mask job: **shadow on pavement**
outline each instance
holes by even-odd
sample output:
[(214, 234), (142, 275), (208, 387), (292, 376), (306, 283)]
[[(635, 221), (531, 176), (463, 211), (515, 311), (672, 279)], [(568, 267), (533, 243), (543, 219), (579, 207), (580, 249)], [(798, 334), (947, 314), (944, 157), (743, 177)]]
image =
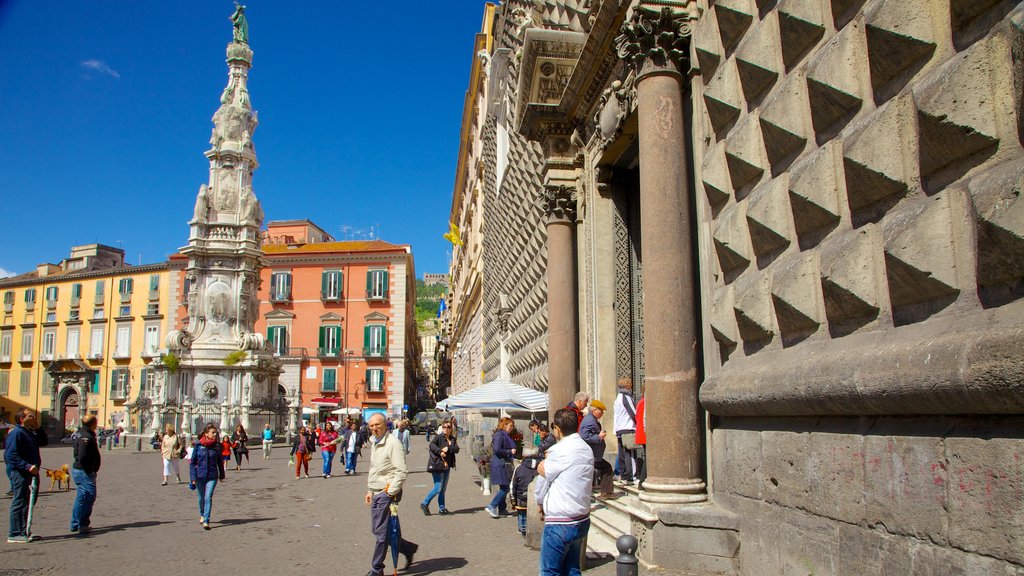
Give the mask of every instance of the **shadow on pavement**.
[(127, 529), (151, 527), (163, 524), (170, 524), (174, 521), (159, 522), (161, 521), (142, 521), (130, 523), (97, 527), (91, 529), (88, 535), (81, 535), (77, 533), (71, 533), (55, 536), (45, 536), (46, 541), (69, 539), (75, 539), (112, 532), (122, 531)]
[(457, 510), (452, 510), (452, 515), (465, 514), (470, 514), (484, 510), (484, 506), (477, 506), (479, 507), (474, 507), (461, 509)]
[(265, 521), (276, 520), (276, 518), (250, 518), (246, 519), (226, 519), (217, 521), (214, 523), (228, 526), (239, 525), (257, 522)]
[(415, 562), (404, 572), (407, 574), (432, 574), (452, 570), (457, 570), (465, 567), (468, 563), (465, 558), (449, 557), (433, 558)]
[(600, 567), (614, 562), (614, 557), (610, 555), (603, 555), (599, 557), (592, 557), (588, 555), (586, 559), (584, 571)]

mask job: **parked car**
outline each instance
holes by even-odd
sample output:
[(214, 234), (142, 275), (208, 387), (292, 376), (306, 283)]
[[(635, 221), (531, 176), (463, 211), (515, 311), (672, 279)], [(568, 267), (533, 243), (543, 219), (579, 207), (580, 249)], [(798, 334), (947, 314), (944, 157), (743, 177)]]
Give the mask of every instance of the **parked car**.
[(439, 429), (441, 423), (450, 418), (450, 413), (439, 410), (425, 410), (415, 414), (410, 421), (410, 434), (414, 435), (424, 433), (429, 429), (432, 433)]

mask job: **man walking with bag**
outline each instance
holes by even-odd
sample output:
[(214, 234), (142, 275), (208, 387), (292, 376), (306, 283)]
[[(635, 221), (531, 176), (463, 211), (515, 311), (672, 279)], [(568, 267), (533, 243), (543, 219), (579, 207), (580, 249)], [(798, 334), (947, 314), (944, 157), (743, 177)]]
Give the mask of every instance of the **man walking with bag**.
[(619, 378), (617, 395), (614, 404), (614, 415), (613, 426), (618, 445), (617, 468), (620, 472), (620, 477), (623, 482), (630, 483), (634, 481), (637, 471), (635, 454), (636, 410), (632, 394), (632, 381), (630, 377)]
[[(404, 447), (393, 434), (388, 434), (384, 416), (376, 412), (369, 419), (371, 449), (368, 479), (368, 489), (364, 501), (371, 506), (371, 528), (376, 540), (371, 567), (366, 576), (382, 576), (389, 542), (389, 523), (391, 516), (391, 505), (401, 500), (403, 484), (408, 474)], [(399, 552), (405, 556), (407, 570), (419, 546), (400, 537), (397, 547)]]

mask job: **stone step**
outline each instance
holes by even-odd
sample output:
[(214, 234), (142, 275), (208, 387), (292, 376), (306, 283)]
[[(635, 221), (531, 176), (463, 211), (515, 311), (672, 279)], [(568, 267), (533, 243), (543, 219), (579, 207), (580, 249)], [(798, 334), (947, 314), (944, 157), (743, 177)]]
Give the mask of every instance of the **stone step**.
[(628, 519), (636, 518), (649, 523), (658, 522), (658, 516), (652, 512), (640, 501), (638, 492), (628, 492), (619, 498), (610, 500), (605, 500), (604, 504), (608, 507), (615, 510)]
[(619, 535), (631, 532), (631, 525), (629, 515), (615, 508), (604, 505), (592, 507), (591, 512), (592, 521), (599, 522), (608, 527), (607, 532), (616, 539)]
[(586, 553), (588, 558), (614, 557), (617, 553), (615, 545), (615, 539), (606, 532), (602, 524), (592, 516), (591, 519), (591, 528), (588, 533), (587, 538), (587, 548)]

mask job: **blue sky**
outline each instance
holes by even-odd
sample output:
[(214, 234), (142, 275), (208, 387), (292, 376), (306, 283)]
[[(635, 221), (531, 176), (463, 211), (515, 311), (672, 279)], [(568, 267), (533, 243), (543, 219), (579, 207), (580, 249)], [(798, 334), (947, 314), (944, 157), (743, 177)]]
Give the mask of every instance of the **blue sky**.
[[(98, 242), (124, 248), (131, 264), (159, 262), (185, 244), (196, 192), (209, 175), (205, 156), (219, 95), (227, 83), (226, 45), (231, 39), (232, 1), (190, 0), (171, 2), (0, 0), (0, 204), (3, 208), (0, 271), (23, 274), (42, 262), (60, 262), (74, 245)], [(484, 1), (450, 0), (443, 6), (350, 1), (310, 3), (253, 0), (246, 3), (254, 61), (248, 88), (261, 122), (253, 137), (260, 166), (254, 177), (254, 190), (269, 220), (309, 218), (339, 239), (374, 237), (413, 246), (417, 272), (446, 272), (449, 246), (445, 240), (459, 141), (459, 127), (473, 50), (473, 38), (480, 28)]]

